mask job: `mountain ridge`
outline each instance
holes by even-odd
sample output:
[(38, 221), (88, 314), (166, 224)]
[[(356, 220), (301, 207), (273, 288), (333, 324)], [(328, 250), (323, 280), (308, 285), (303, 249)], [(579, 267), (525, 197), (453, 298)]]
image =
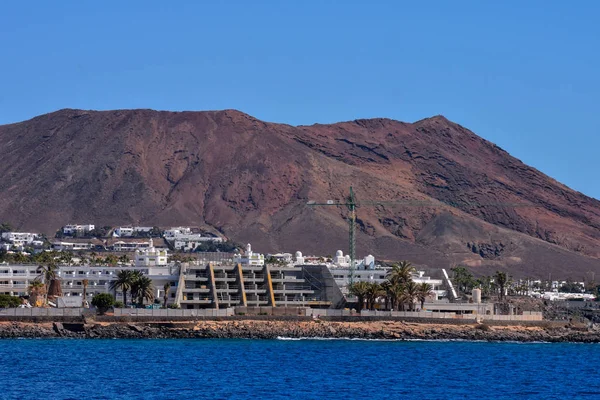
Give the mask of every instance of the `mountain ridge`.
[[(411, 258), (418, 264), (434, 267), (468, 264), (484, 273), (503, 267), (517, 275), (539, 275), (548, 271), (580, 274), (600, 267), (600, 201), (573, 190), (520, 161), (496, 145), (440, 115), (409, 123), (383, 118), (360, 119), (332, 124), (292, 125), (264, 122), (237, 110), (191, 111), (172, 112), (143, 109), (96, 111), (65, 109), (0, 127), (2, 164), (0, 186), (0, 220), (8, 220), (20, 227), (52, 232), (63, 224), (76, 220), (110, 224), (149, 223), (156, 225), (207, 225), (238, 241), (249, 241), (262, 251), (278, 250), (328, 253), (347, 248), (347, 223), (344, 209), (306, 207), (305, 201), (344, 197), (352, 185), (361, 199), (441, 202), (437, 208), (382, 205), (358, 210), (358, 254), (372, 253), (381, 258), (398, 259), (417, 251), (422, 253)], [(514, 208), (489, 206), (495, 203), (524, 203), (530, 207)], [(554, 261), (543, 252), (556, 253)], [(442, 203), (452, 203), (461, 207), (450, 207)]]

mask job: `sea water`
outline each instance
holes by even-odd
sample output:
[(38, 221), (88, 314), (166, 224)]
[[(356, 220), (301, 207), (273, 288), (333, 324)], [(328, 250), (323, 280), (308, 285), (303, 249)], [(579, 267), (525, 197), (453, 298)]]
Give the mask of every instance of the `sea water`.
[(0, 399), (7, 399), (265, 399), (421, 399), (600, 399), (600, 379), (598, 369), (600, 345), (579, 344), (395, 341), (336, 340), (284, 340), (275, 340), (64, 340), (60, 339), (18, 340), (0, 340)]

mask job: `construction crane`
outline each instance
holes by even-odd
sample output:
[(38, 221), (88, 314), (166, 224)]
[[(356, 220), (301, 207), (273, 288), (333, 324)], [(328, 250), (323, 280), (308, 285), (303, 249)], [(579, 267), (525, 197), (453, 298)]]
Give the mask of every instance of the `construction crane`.
[(521, 203), (490, 203), (484, 204), (464, 202), (460, 204), (456, 203), (436, 202), (431, 201), (403, 200), (382, 201), (370, 200), (358, 202), (354, 194), (352, 186), (350, 187), (349, 196), (344, 200), (328, 200), (320, 202), (311, 200), (306, 203), (307, 206), (340, 206), (347, 207), (349, 211), (349, 254), (350, 258), (349, 277), (349, 284), (352, 285), (354, 280), (356, 249), (356, 235), (355, 230), (356, 226), (356, 208), (367, 206), (379, 206), (386, 205), (405, 206), (428, 207), (438, 207), (449, 206), (453, 207), (466, 206), (474, 206), (481, 207), (485, 206), (506, 207), (537, 207), (537, 205)]

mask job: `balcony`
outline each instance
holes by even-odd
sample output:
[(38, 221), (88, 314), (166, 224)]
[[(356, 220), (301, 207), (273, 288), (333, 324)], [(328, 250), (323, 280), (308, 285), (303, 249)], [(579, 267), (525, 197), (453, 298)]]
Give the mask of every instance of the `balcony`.
[(185, 293), (209, 293), (211, 289), (207, 288), (187, 288), (187, 287), (183, 289), (184, 294)]
[(209, 299), (198, 299), (190, 300), (184, 299), (180, 301), (180, 304), (211, 304), (213, 300)]

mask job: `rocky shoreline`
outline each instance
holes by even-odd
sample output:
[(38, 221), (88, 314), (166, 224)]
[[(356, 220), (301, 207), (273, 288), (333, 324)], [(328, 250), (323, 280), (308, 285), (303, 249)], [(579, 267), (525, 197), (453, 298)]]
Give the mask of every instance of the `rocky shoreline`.
[(248, 320), (244, 321), (224, 321), (134, 323), (44, 323), (0, 322), (0, 338), (78, 338), (82, 339), (105, 338), (150, 339), (175, 338), (180, 339), (237, 338), (260, 339), (293, 338), (335, 338), (366, 339), (426, 340), (510, 341), (527, 342), (571, 342), (600, 343), (600, 329), (567, 324), (557, 327), (491, 326), (480, 324), (466, 325), (426, 324), (392, 321), (372, 322), (282, 321)]

